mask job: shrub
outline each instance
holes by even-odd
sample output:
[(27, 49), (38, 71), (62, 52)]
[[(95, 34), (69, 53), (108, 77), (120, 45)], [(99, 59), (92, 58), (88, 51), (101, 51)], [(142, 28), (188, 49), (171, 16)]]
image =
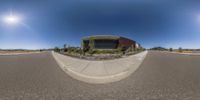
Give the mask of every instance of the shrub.
[(172, 52), (173, 50), (173, 48), (170, 48), (169, 51)]
[(69, 47), (67, 50), (68, 53), (81, 53), (81, 49), (76, 47)]
[(179, 52), (183, 52), (183, 51), (181, 47), (179, 47)]
[(60, 49), (57, 47), (55, 47), (54, 50), (56, 52), (60, 52)]
[(68, 51), (66, 50), (68, 50), (66, 46), (68, 45), (64, 44), (63, 47), (63, 51), (66, 52)]
[(117, 54), (121, 53), (121, 51), (117, 49), (112, 49), (114, 50), (93, 50), (93, 54)]
[(89, 49), (88, 53), (91, 55), (94, 54), (94, 50), (90, 49)]

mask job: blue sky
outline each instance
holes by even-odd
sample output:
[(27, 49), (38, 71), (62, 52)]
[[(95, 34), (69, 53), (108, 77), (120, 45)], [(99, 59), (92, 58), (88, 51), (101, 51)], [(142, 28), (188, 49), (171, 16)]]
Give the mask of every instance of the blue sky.
[[(0, 27), (0, 48), (5, 49), (13, 49), (19, 48), (30, 49), (49, 48), (57, 46), (63, 46), (63, 44), (67, 44), (73, 46), (80, 46), (81, 37), (91, 35), (117, 35), (127, 37), (134, 40), (138, 42), (144, 47), (148, 48), (156, 46), (171, 47), (176, 48), (180, 47), (187, 48), (200, 48), (200, 2), (196, 0), (152, 0), (82, 0), (15, 0), (0, 0), (0, 16), (1, 20)], [(5, 23), (3, 19), (10, 14), (11, 11), (13, 15), (20, 17), (20, 21), (18, 24), (12, 25)]]

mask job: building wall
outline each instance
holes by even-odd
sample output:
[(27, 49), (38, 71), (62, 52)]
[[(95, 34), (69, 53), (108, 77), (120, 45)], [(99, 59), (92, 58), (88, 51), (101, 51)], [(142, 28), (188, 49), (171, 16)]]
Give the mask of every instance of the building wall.
[[(82, 40), (82, 48), (88, 48), (88, 45), (90, 50), (91, 49), (115, 49), (122, 48), (129, 49), (127, 48), (131, 47), (131, 49), (135, 49), (138, 48), (139, 43), (138, 45), (135, 41), (122, 37), (117, 38), (113, 37), (115, 38), (97, 37), (89, 37), (87, 38)], [(87, 43), (83, 41), (89, 41), (89, 45), (85, 44), (83, 43)]]
[(124, 38), (120, 38), (119, 41), (119, 45), (120, 43), (121, 47), (126, 47), (127, 48), (131, 47), (135, 48), (135, 44), (136, 42), (129, 39)]

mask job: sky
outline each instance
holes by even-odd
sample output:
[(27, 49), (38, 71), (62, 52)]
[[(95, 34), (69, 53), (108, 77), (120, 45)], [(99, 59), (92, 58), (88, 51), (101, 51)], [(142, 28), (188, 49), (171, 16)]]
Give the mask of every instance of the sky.
[[(33, 49), (52, 48), (56, 46), (61, 47), (65, 44), (72, 46), (80, 46), (81, 38), (85, 36), (96, 35), (114, 35), (123, 36), (134, 40), (141, 44), (143, 47), (148, 48), (159, 46), (170, 48), (180, 48), (178, 47), (187, 48), (191, 48), (196, 49), (200, 48), (200, 1), (196, 0), (0, 0), (0, 49)], [(5, 18), (11, 14), (18, 17), (19, 21), (16, 23), (12, 24), (5, 22)]]

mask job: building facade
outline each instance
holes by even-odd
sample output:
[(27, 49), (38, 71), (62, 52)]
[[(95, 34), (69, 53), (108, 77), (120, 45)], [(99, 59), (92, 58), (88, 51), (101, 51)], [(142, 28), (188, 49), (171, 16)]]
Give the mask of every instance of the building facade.
[(82, 38), (82, 47), (84, 50), (97, 49), (117, 49), (122, 48), (120, 49), (125, 49), (125, 50), (129, 48), (134, 49), (141, 48), (140, 43), (139, 45), (136, 41), (128, 39), (128, 38), (118, 36), (104, 35), (98, 35), (96, 36), (90, 36)]

